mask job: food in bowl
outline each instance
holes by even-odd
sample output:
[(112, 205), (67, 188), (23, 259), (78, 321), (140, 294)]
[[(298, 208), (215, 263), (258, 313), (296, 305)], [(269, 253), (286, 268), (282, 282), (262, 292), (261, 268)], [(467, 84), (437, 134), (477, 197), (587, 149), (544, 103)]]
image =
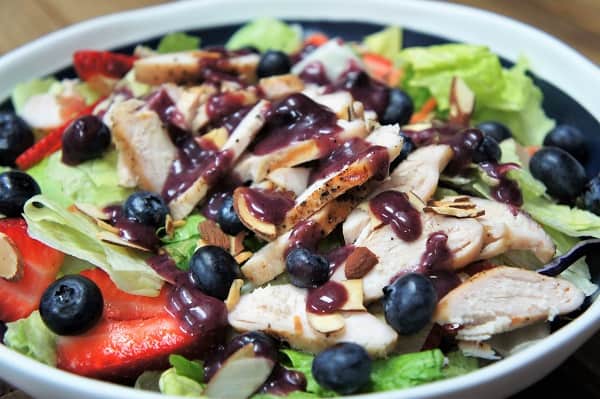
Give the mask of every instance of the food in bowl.
[(41, 79), (17, 85), (13, 95), (14, 113), (2, 114), (2, 163), (9, 169), (0, 175), (0, 241), (5, 255), (0, 283), (7, 294), (0, 302), (0, 319), (8, 324), (4, 344), (48, 364), (78, 374), (172, 394), (240, 398), (275, 395), (330, 396), (400, 389), (466, 373), (506, 356), (549, 335), (554, 323), (573, 317), (596, 290), (582, 257), (595, 245), (599, 230), (597, 178), (587, 181), (584, 170), (585, 144), (575, 126), (555, 125), (543, 112), (541, 92), (526, 74), (525, 60), (505, 70), (496, 56), (483, 46), (457, 44), (401, 49), (401, 31), (393, 26), (354, 43), (312, 32), (303, 35), (298, 26), (261, 18), (239, 29), (224, 47), (199, 47), (199, 38), (180, 33), (165, 36), (156, 49), (139, 46), (132, 55), (80, 49), (72, 57), (79, 80)]

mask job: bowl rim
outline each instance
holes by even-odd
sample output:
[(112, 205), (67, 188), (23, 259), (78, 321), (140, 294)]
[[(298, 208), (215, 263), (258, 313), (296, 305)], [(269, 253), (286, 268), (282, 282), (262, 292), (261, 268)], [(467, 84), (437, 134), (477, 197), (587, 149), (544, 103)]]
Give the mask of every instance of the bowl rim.
[[(45, 76), (68, 65), (73, 49), (85, 47), (104, 49), (119, 47), (173, 31), (215, 26), (241, 22), (262, 15), (299, 20), (327, 19), (332, 21), (353, 20), (383, 24), (394, 24), (458, 41), (477, 42), (489, 45), (492, 50), (514, 62), (521, 52), (526, 52), (535, 73), (567, 93), (596, 118), (600, 120), (600, 103), (594, 100), (600, 86), (599, 68), (579, 53), (557, 39), (542, 31), (504, 16), (461, 5), (431, 1), (405, 0), (392, 2), (388, 0), (371, 0), (367, 3), (362, 0), (306, 0), (301, 3), (273, 0), (253, 0), (250, 8), (246, 0), (203, 0), (191, 2), (179, 2), (108, 15), (79, 23), (37, 39), (0, 57), (0, 76), (12, 76), (11, 82), (0, 78), (0, 99), (7, 97), (15, 81), (23, 81), (35, 76)], [(566, 326), (540, 342), (510, 357), (469, 374), (402, 390), (358, 395), (353, 397), (386, 398), (422, 398), (438, 395), (451, 395), (507, 376), (519, 369), (549, 356), (560, 348), (571, 347), (569, 354), (600, 328), (600, 301), (596, 300), (585, 312)], [(44, 381), (58, 389), (85, 394), (124, 398), (177, 398), (82, 377), (45, 365), (0, 345), (0, 365), (28, 377), (30, 381)], [(544, 62), (548, 53), (559, 61), (554, 63)], [(205, 19), (197, 20), (194, 16), (199, 14)], [(567, 74), (561, 72), (561, 68), (571, 72)], [(493, 35), (500, 31), (506, 34)], [(447, 22), (451, 14), (453, 21)]]

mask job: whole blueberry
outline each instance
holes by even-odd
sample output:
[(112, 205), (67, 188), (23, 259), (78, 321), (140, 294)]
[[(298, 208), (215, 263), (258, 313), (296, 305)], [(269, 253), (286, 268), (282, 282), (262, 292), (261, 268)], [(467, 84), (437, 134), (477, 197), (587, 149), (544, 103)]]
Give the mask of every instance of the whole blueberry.
[(8, 171), (0, 174), (0, 214), (10, 217), (19, 217), (23, 211), (24, 204), (32, 197), (41, 193), (40, 187), (33, 178), (24, 172), (16, 171)]
[(315, 288), (327, 282), (329, 278), (329, 262), (322, 256), (312, 252), (305, 248), (295, 248), (289, 252), (286, 258), (286, 269), (289, 275), (291, 283), (297, 287), (306, 288)]
[(291, 61), (287, 54), (281, 51), (269, 50), (261, 55), (257, 68), (257, 74), (258, 78), (261, 78), (285, 74), (289, 73), (291, 68)]
[(100, 290), (92, 280), (80, 275), (67, 275), (57, 280), (49, 286), (43, 294), (40, 303), (39, 309), (42, 320), (50, 330), (59, 335), (77, 335), (86, 332), (96, 324), (102, 315), (104, 301)]
[(343, 395), (355, 393), (369, 382), (372, 368), (372, 362), (368, 354), (364, 348), (358, 344), (341, 342), (321, 352), (314, 358), (311, 370), (316, 381), (322, 386)]
[(403, 145), (400, 154), (392, 161), (390, 166), (390, 170), (394, 170), (401, 162), (405, 160), (410, 153), (414, 151), (416, 147), (412, 139), (407, 135), (403, 133), (400, 133), (403, 139)]
[(239, 265), (230, 253), (222, 248), (217, 246), (207, 245), (197, 249), (190, 260), (190, 270), (191, 278), (195, 285), (204, 293), (222, 300), (226, 299), (233, 281), (239, 276)]
[(499, 143), (504, 140), (512, 137), (512, 133), (508, 127), (501, 123), (493, 121), (487, 121), (479, 124), (476, 127), (484, 133), (484, 135), (488, 136), (494, 139)]
[(563, 202), (572, 202), (582, 191), (587, 181), (585, 170), (581, 164), (571, 155), (565, 151), (557, 147), (544, 147), (536, 152), (531, 159), (529, 165), (530, 170), (533, 176), (545, 185), (548, 193)]
[(253, 344), (254, 352), (257, 356), (263, 357), (277, 361), (278, 357), (278, 348), (277, 343), (273, 338), (261, 331), (253, 331), (235, 336), (225, 347), (224, 353), (225, 353), (226, 358), (248, 344)]
[(589, 181), (585, 186), (585, 190), (582, 196), (583, 204), (584, 208), (589, 211), (595, 213), (596, 215), (600, 215), (600, 176), (596, 176)]
[(17, 157), (34, 144), (34, 136), (27, 123), (13, 112), (0, 112), (0, 165), (7, 166), (13, 166)]
[(500, 146), (496, 140), (490, 136), (484, 135), (481, 142), (475, 149), (473, 153), (473, 160), (475, 163), (488, 162), (498, 162), (502, 155)]
[(232, 235), (236, 235), (245, 229), (245, 227), (242, 223), (235, 210), (233, 203), (233, 195), (228, 195), (223, 201), (221, 207), (218, 212), (217, 217), (217, 221), (222, 230), (227, 234)]
[(544, 146), (552, 146), (561, 148), (572, 155), (576, 159), (581, 162), (584, 162), (587, 158), (587, 149), (584, 135), (580, 130), (573, 126), (564, 124), (561, 124), (552, 129), (546, 136), (543, 143)]
[(92, 115), (88, 115), (79, 118), (73, 121), (66, 129), (62, 137), (62, 161), (68, 165), (77, 165), (85, 161), (101, 157), (104, 152), (111, 144), (111, 136), (109, 128), (97, 117)]
[(401, 335), (410, 335), (419, 331), (423, 328), (430, 322), (437, 303), (437, 295), (434, 287), (429, 278), (417, 273), (409, 273), (397, 279), (391, 284), (383, 289), (384, 295), (383, 301), (385, 318), (388, 324)]
[(154, 193), (145, 191), (140, 191), (132, 194), (127, 198), (123, 206), (123, 210), (125, 217), (138, 223), (157, 228), (165, 225), (166, 216), (169, 212), (169, 210), (163, 199), (158, 195)]
[(384, 125), (387, 124), (398, 124), (401, 126), (408, 123), (414, 111), (414, 105), (412, 99), (404, 91), (394, 88), (389, 91), (389, 101), (384, 113), (380, 118), (380, 123)]

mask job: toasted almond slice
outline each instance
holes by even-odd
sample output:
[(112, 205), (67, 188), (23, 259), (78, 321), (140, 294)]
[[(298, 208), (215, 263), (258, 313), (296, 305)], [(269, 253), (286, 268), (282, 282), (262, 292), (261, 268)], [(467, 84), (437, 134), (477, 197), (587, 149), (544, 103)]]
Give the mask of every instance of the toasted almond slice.
[(98, 219), (94, 220), (96, 221), (97, 226), (104, 230), (105, 231), (113, 233), (117, 235), (118, 235), (119, 231), (120, 230), (116, 227), (102, 220)]
[(224, 302), (226, 306), (228, 311), (230, 311), (239, 303), (240, 297), (240, 291), (244, 283), (243, 279), (235, 279), (232, 284), (229, 291), (228, 295)]
[(345, 320), (343, 316), (339, 313), (323, 314), (319, 314), (307, 312), (307, 320), (310, 326), (317, 331), (323, 333), (331, 333), (342, 330), (345, 326)]
[(406, 192), (406, 193), (408, 200), (412, 206), (416, 209), (420, 211), (424, 210), (423, 209), (426, 205), (424, 201), (416, 194), (412, 191), (408, 191), (410, 192)]
[(378, 257), (366, 247), (356, 247), (347, 258), (345, 262), (345, 274), (347, 279), (358, 279), (364, 277), (378, 262)]
[(172, 237), (173, 234), (175, 229), (174, 223), (172, 217), (169, 215), (171, 214), (167, 214), (165, 221), (165, 232), (168, 237)]
[(340, 282), (346, 289), (348, 296), (346, 303), (341, 307), (341, 310), (350, 311), (362, 310), (366, 310), (363, 303), (363, 290), (362, 279), (353, 279)]
[(96, 233), (97, 238), (104, 242), (116, 245), (123, 247), (135, 249), (147, 252), (151, 252), (151, 250), (142, 246), (136, 244), (123, 239), (117, 235), (111, 232), (107, 231), (100, 231)]
[(485, 215), (485, 211), (480, 209), (462, 209), (448, 206), (444, 207), (430, 207), (428, 206), (424, 208), (424, 212), (433, 212), (440, 215), (450, 216), (458, 218), (473, 218)]
[(470, 120), (475, 107), (475, 95), (464, 81), (463, 79), (455, 75), (452, 80), (450, 92), (450, 100), (449, 121), (456, 124), (464, 126), (468, 126)]
[(10, 237), (0, 232), (0, 277), (10, 281), (15, 281), (20, 279), (23, 274), (23, 267), (20, 253), (15, 244)]
[(223, 147), (229, 137), (229, 133), (224, 127), (220, 127), (212, 130), (202, 136), (202, 140), (209, 140), (219, 149)]
[(184, 226), (186, 223), (186, 221), (185, 220), (175, 220), (173, 221), (173, 225), (176, 229), (177, 228)]
[(242, 223), (251, 230), (255, 232), (260, 237), (270, 241), (276, 238), (277, 232), (276, 226), (271, 223), (265, 222), (255, 217), (250, 210), (250, 205), (247, 203), (246, 198), (239, 189), (235, 189), (233, 197), (233, 201), (234, 207)]
[(103, 220), (107, 220), (111, 217), (105, 211), (100, 208), (95, 206), (95, 205), (83, 203), (74, 203), (75, 209), (80, 212), (93, 219)]
[(245, 251), (236, 255), (234, 258), (238, 264), (241, 264), (247, 261), (253, 254), (253, 252), (249, 251)]
[(232, 255), (235, 256), (239, 254), (245, 250), (243, 243), (246, 236), (247, 236), (247, 232), (243, 231), (234, 236), (230, 236), (230, 246), (229, 250)]
[(230, 236), (224, 233), (218, 225), (213, 221), (209, 219), (206, 219), (198, 225), (198, 229), (202, 238), (207, 244), (217, 246), (222, 248), (229, 251), (230, 245)]

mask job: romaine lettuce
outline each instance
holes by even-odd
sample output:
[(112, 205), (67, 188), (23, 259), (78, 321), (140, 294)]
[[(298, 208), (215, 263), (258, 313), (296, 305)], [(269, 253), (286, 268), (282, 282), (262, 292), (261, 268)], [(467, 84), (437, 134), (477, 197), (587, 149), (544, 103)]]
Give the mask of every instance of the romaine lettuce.
[(397, 61), (402, 45), (402, 30), (396, 26), (389, 26), (383, 30), (367, 36), (363, 39), (363, 44), (369, 52), (375, 53), (381, 55), (390, 60)]
[(160, 392), (159, 381), (161, 374), (162, 376), (162, 371), (145, 371), (135, 380), (134, 388), (137, 389), (149, 391), (154, 392)]
[(34, 79), (27, 82), (19, 83), (14, 87), (11, 98), (13, 106), (16, 112), (19, 113), (29, 98), (34, 95), (39, 94), (47, 93), (53, 85), (59, 83), (56, 79), (52, 77), (44, 79)]
[(227, 49), (234, 50), (242, 48), (246, 46), (254, 46), (262, 52), (269, 50), (277, 50), (291, 53), (299, 49), (301, 45), (301, 35), (298, 29), (283, 22), (276, 19), (266, 17), (256, 19), (242, 27), (232, 35), (226, 45)]
[(197, 243), (200, 236), (198, 229), (198, 225), (205, 219), (202, 215), (195, 214), (187, 217), (184, 225), (176, 229), (171, 237), (166, 236), (162, 238), (163, 247), (174, 261), (179, 269), (187, 270), (189, 266), (189, 261), (197, 247)]
[(157, 53), (168, 53), (185, 51), (198, 49), (200, 46), (200, 37), (192, 36), (182, 32), (175, 32), (166, 35), (161, 39), (157, 47)]
[(154, 296), (158, 294), (163, 282), (150, 266), (145, 261), (147, 254), (134, 250), (102, 242), (97, 236), (99, 229), (90, 219), (78, 213), (68, 211), (61, 205), (43, 195), (39, 195), (29, 199), (24, 208), (24, 216), (27, 222), (29, 235), (38, 240), (69, 255), (82, 259), (93, 264), (107, 272), (111, 278), (119, 288), (129, 293), (139, 295)]
[(46, 326), (42, 320), (38, 311), (35, 311), (26, 318), (22, 319), (6, 324), (7, 328), (4, 338), (4, 344), (8, 347), (14, 350), (48, 365), (52, 366), (56, 366), (56, 336)]
[(159, 379), (159, 389), (162, 394), (187, 397), (201, 397), (204, 390), (203, 385), (196, 381), (187, 377), (179, 375), (174, 368), (170, 368), (162, 373)]
[(177, 374), (191, 379), (201, 383), (204, 379), (204, 371), (203, 366), (201, 361), (189, 360), (182, 356), (173, 354), (169, 356), (169, 362), (171, 366), (175, 368)]
[(371, 375), (372, 383), (372, 390), (376, 392), (383, 391), (406, 388), (437, 380), (444, 378), (443, 368), (445, 359), (441, 350), (432, 350), (413, 353), (395, 356), (389, 358), (374, 361)]

